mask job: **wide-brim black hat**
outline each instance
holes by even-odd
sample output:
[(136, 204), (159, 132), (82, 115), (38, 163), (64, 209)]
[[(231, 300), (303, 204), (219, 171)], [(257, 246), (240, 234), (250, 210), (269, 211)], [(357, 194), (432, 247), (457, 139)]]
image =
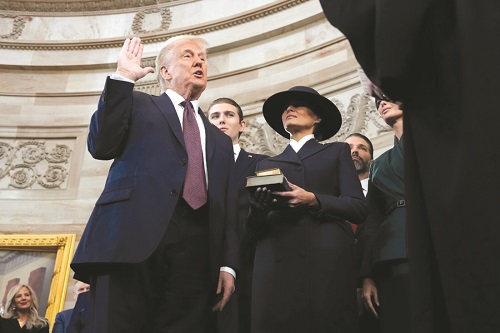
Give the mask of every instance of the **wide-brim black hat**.
[(320, 141), (328, 139), (335, 135), (340, 129), (342, 122), (341, 114), (335, 104), (327, 98), (321, 95), (313, 88), (302, 86), (295, 86), (286, 91), (279, 92), (273, 95), (266, 100), (263, 106), (263, 115), (269, 125), (277, 132), (285, 138), (289, 138), (290, 134), (285, 129), (282, 122), (282, 115), (286, 107), (288, 107), (292, 101), (302, 101), (308, 106), (312, 107), (312, 111), (321, 118), (321, 122), (316, 125), (321, 135)]

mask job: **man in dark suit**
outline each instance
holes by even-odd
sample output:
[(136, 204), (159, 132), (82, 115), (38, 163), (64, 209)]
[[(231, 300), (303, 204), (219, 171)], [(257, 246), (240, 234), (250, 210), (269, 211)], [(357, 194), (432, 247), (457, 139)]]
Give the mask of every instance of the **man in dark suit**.
[(213, 101), (208, 110), (208, 117), (211, 122), (231, 138), (233, 145), (234, 156), (236, 163), (234, 171), (235, 183), (238, 194), (238, 210), (239, 214), (238, 223), (238, 231), (241, 241), (241, 250), (240, 271), (235, 292), (225, 311), (221, 313), (221, 319), (219, 327), (222, 332), (232, 333), (237, 332), (243, 333), (250, 332), (250, 310), (251, 288), (255, 242), (248, 234), (244, 232), (244, 226), (248, 217), (250, 198), (249, 191), (245, 188), (247, 177), (255, 174), (256, 164), (268, 156), (257, 154), (249, 153), (240, 147), (239, 143), (239, 139), (246, 126), (241, 107), (233, 100), (229, 98), (220, 98)]
[(329, 21), (346, 35), (360, 64), (371, 81), (393, 100), (402, 101), (405, 109), (404, 116), (405, 188), (407, 204), (408, 246), (410, 277), (412, 332), (500, 332), (500, 266), (495, 264), (500, 256), (498, 212), (498, 195), (499, 181), (490, 171), (500, 169), (500, 141), (497, 134), (500, 114), (497, 110), (500, 49), (498, 41), (500, 2), (496, 1), (430, 0), (414, 1), (341, 0), (320, 0)]
[(79, 294), (73, 310), (69, 320), (66, 331), (68, 333), (93, 333), (94, 331), (92, 327), (92, 315), (89, 308), (89, 300), (90, 292), (84, 292)]
[[(52, 331), (52, 333), (66, 333), (69, 322), (73, 312), (73, 308), (69, 309), (57, 313)], [(81, 281), (76, 281), (73, 287), (73, 300), (76, 301), (80, 293), (86, 292), (90, 290), (90, 285), (85, 283)]]
[(215, 316), (211, 310), (222, 310), (234, 290), (234, 281), (239, 259), (238, 237), (236, 232), (237, 210), (230, 178), (234, 164), (233, 152), (230, 139), (210, 123), (198, 107), (198, 100), (207, 84), (206, 43), (201, 37), (185, 35), (169, 38), (156, 59), (156, 72), (164, 94), (153, 96), (133, 90), (135, 81), (154, 71), (151, 67), (144, 68), (140, 65), (143, 47), (139, 38), (127, 39), (119, 53), (116, 73), (107, 82), (91, 122), (88, 143), (89, 152), (97, 159), (114, 159), (103, 192), (97, 202), (75, 254), (72, 265), (76, 277), (92, 284), (90, 304), (95, 332), (213, 332), (215, 328)]
[[(374, 150), (372, 142), (364, 135), (360, 133), (352, 133), (346, 137), (345, 142), (350, 145), (352, 159), (365, 196), (366, 198), (368, 191), (369, 171), (371, 163), (373, 162), (373, 154)], [(358, 302), (359, 325), (361, 333), (376, 333), (380, 331), (378, 319), (376, 319), (370, 311), (367, 311), (364, 303), (361, 286), (358, 286), (357, 292)], [(356, 268), (359, 273), (361, 266), (361, 260), (363, 251), (363, 247), (366, 243), (365, 223), (361, 224), (352, 224), (353, 233), (354, 257)]]

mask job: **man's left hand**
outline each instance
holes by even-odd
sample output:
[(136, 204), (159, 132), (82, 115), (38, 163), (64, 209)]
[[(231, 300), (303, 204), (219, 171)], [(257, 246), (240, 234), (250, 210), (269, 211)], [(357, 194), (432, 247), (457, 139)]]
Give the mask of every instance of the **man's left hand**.
[(221, 271), (219, 275), (219, 279), (218, 283), (217, 292), (218, 295), (222, 293), (222, 298), (216, 303), (212, 309), (214, 311), (222, 311), (225, 306), (229, 300), (231, 296), (235, 290), (235, 279), (232, 274), (227, 272)]

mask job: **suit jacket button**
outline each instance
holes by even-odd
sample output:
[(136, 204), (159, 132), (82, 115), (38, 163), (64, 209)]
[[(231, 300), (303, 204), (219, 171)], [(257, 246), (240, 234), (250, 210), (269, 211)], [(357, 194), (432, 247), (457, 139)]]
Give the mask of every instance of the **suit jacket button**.
[(299, 256), (302, 258), (304, 258), (306, 255), (305, 250), (304, 252), (303, 250), (299, 252)]
[(177, 191), (174, 189), (169, 193), (173, 196), (176, 196), (177, 195)]
[(355, 238), (353, 242), (355, 243), (353, 244), (358, 244), (358, 242), (359, 242), (357, 238)]

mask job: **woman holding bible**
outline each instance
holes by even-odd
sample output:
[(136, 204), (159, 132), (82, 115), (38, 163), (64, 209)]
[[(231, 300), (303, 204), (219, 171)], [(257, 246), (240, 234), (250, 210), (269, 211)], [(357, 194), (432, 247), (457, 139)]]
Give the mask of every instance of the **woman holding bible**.
[(353, 223), (363, 223), (367, 214), (367, 205), (350, 154), (350, 147), (345, 143), (318, 143), (335, 135), (341, 126), (341, 116), (336, 106), (328, 99), (309, 87), (298, 86), (275, 94), (266, 100), (263, 107), (263, 114), (269, 125), (282, 136), (290, 139), (290, 143), (281, 154), (265, 159), (258, 164), (256, 171), (279, 168), (288, 180), (291, 190), (286, 192), (272, 192), (264, 187), (258, 188), (253, 196), (247, 227), (257, 237), (253, 279), (251, 332), (256, 333), (357, 332), (356, 277), (352, 255), (352, 237), (347, 220)]

